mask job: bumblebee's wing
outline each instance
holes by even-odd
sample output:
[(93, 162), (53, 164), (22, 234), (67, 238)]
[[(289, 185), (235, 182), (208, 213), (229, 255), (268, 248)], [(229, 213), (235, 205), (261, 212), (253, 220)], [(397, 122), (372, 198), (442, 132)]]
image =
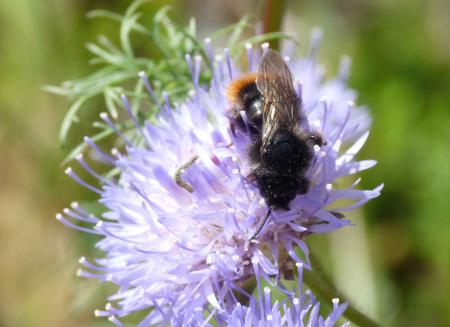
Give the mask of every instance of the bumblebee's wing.
[(291, 129), (298, 123), (298, 119), (297, 97), (293, 85), (291, 73), (288, 67), (281, 56), (275, 51), (269, 49), (263, 57), (259, 65), (256, 81), (257, 87), (259, 91), (264, 97), (263, 120), (262, 131), (262, 147), (267, 146), (277, 130), (281, 129)]
[(256, 82), (258, 89), (263, 96), (273, 101), (284, 101), (290, 99), (295, 98), (296, 94), (293, 85), (291, 73), (288, 67), (278, 52), (268, 49), (267, 51), (261, 60), (259, 65)]

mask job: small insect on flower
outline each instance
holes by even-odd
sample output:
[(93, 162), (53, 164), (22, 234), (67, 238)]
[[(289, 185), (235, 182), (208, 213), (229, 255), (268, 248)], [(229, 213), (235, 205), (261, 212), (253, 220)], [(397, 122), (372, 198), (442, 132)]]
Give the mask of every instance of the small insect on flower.
[(289, 203), (299, 194), (305, 194), (309, 186), (309, 182), (305, 175), (313, 157), (315, 145), (322, 146), (322, 139), (320, 135), (310, 130), (307, 126), (306, 119), (301, 109), (302, 101), (297, 95), (294, 89), (291, 72), (279, 53), (273, 50), (268, 49), (260, 61), (257, 73), (244, 76), (232, 82), (228, 89), (228, 97), (232, 105), (230, 112), (230, 120), (231, 130), (235, 133), (237, 128), (241, 131), (249, 134), (252, 142), (248, 148), (248, 155), (251, 165), (251, 170), (248, 180), (255, 183), (269, 208), (265, 217), (250, 240), (254, 239), (258, 234), (271, 214), (272, 210), (289, 210)]

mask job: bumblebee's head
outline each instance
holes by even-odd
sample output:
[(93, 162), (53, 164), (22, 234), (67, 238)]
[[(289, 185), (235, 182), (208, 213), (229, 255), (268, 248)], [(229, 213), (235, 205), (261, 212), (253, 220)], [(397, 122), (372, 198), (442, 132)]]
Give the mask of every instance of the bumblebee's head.
[(249, 133), (254, 139), (260, 137), (262, 126), (262, 120), (263, 100), (262, 96), (258, 90), (256, 84), (256, 74), (247, 74), (238, 79), (231, 82), (227, 89), (227, 97), (231, 105), (229, 114), (232, 122), (235, 123), (238, 128), (245, 133)]

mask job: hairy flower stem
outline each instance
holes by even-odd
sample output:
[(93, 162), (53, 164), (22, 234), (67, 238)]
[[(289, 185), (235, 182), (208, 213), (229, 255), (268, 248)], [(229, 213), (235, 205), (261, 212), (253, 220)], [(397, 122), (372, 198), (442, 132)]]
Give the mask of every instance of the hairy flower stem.
[(360, 311), (350, 304), (350, 301), (346, 297), (342, 295), (324, 274), (322, 267), (314, 256), (310, 253), (310, 257), (313, 270), (303, 269), (303, 280), (316, 295), (328, 301), (334, 298), (339, 298), (340, 302), (347, 302), (349, 305), (343, 315), (357, 325), (367, 327), (380, 327), (380, 324), (379, 324)]
[[(264, 2), (262, 15), (263, 27), (263, 33), (279, 32), (281, 30), (281, 26), (283, 19), (284, 12), (286, 7), (286, 0), (281, 0), (277, 1), (271, 0), (265, 0)], [(270, 41), (269, 40), (270, 48), (277, 50), (279, 49), (279, 39), (274, 39)]]

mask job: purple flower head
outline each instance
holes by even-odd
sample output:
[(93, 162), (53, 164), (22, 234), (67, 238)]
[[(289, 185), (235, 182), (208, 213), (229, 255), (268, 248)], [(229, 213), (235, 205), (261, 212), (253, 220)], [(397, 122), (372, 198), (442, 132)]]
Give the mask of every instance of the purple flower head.
[[(370, 121), (365, 109), (354, 107), (355, 93), (345, 87), (346, 68), (334, 79), (324, 82), (323, 71), (314, 59), (319, 40), (313, 39), (311, 54), (304, 59), (288, 60), (310, 128), (317, 130), (327, 142), (323, 147), (316, 146), (313, 161), (306, 174), (311, 184), (307, 193), (296, 197), (290, 204), (290, 211), (274, 211), (255, 242), (250, 243), (249, 239), (267, 212), (267, 206), (256, 187), (247, 180), (249, 169), (247, 150), (250, 139), (245, 133), (232, 134), (226, 112), (230, 106), (225, 94), (228, 84), (243, 74), (231, 59), (227, 50), (215, 57), (207, 39), (208, 56), (214, 67), (211, 85), (203, 86), (198, 83), (202, 61), (200, 57), (186, 57), (193, 79), (194, 89), (186, 101), (172, 108), (166, 96), (155, 124), (148, 122), (140, 126), (127, 99), (123, 97), (124, 105), (145, 145), (139, 146), (117, 131), (127, 144), (125, 154), (113, 149), (111, 156), (102, 150), (88, 137), (84, 141), (121, 172), (118, 180), (107, 180), (92, 170), (80, 155), (76, 160), (91, 174), (101, 181), (101, 189), (85, 184), (69, 167), (67, 174), (98, 194), (99, 200), (107, 209), (101, 218), (94, 216), (76, 204), (56, 218), (71, 227), (103, 236), (96, 246), (106, 254), (93, 263), (84, 258), (79, 261), (83, 266), (78, 275), (111, 282), (120, 287), (105, 310), (96, 310), (97, 315), (110, 317), (117, 325), (121, 325), (119, 318), (143, 309), (149, 312), (139, 326), (162, 325), (169, 323), (174, 326), (186, 325), (189, 317), (205, 312), (218, 319), (230, 313), (229, 319), (241, 319), (243, 313), (256, 317), (262, 309), (242, 287), (250, 278), (263, 279), (282, 289), (281, 278), (291, 278), (294, 265), (298, 263), (309, 269), (308, 249), (303, 239), (308, 234), (329, 232), (350, 224), (342, 215), (379, 195), (382, 186), (369, 190), (357, 190), (358, 178), (349, 188), (337, 188), (336, 179), (360, 172), (375, 165), (373, 160), (355, 161), (354, 157), (367, 139)], [(248, 44), (247, 49), (249, 72), (255, 72), (261, 53)], [(250, 307), (237, 306), (239, 295), (249, 299)], [(73, 219), (91, 224), (92, 228), (81, 227), (72, 223)], [(140, 74), (150, 94), (154, 98), (151, 86), (144, 74)], [(100, 116), (114, 130), (114, 123), (105, 113)], [(329, 207), (339, 200), (348, 200), (344, 206)], [(284, 320), (290, 315), (284, 311)]]
[[(273, 290), (269, 287), (258, 287), (257, 296), (252, 296), (249, 300), (249, 305), (244, 305), (237, 303), (233, 310), (219, 315), (218, 322), (224, 322), (227, 326), (242, 327), (253, 326), (276, 327), (294, 327), (306, 326), (329, 327), (337, 326), (337, 322), (342, 316), (348, 305), (347, 303), (339, 304), (339, 299), (336, 298), (332, 300), (333, 307), (331, 312), (327, 317), (323, 317), (319, 312), (320, 304), (309, 290), (302, 291), (302, 264), (297, 263), (298, 275), (297, 286), (292, 292), (288, 292), (286, 296), (282, 299), (273, 300), (271, 294)], [(199, 310), (196, 315), (189, 319), (189, 323), (195, 326), (212, 326), (209, 322), (210, 317), (201, 314)], [(349, 322), (344, 322), (341, 326), (348, 326)]]

